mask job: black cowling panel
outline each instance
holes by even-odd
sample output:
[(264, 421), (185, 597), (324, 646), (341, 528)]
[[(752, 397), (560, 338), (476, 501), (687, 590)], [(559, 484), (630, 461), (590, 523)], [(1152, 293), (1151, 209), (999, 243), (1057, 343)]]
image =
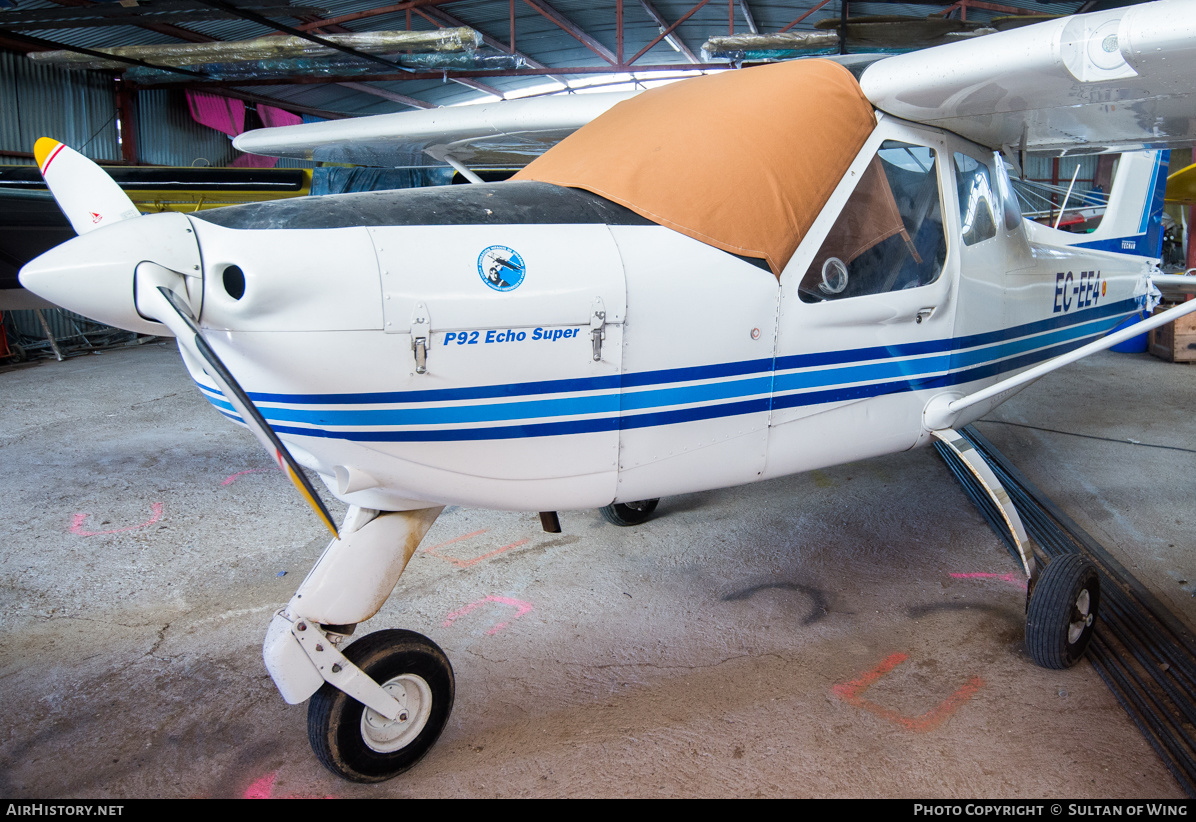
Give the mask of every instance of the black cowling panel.
[(586, 191), (529, 181), (446, 186), (299, 198), (233, 206), (194, 213), (192, 217), (226, 227), (240, 229), (307, 229), (379, 226), (565, 224), (648, 225), (654, 224), (628, 209)]

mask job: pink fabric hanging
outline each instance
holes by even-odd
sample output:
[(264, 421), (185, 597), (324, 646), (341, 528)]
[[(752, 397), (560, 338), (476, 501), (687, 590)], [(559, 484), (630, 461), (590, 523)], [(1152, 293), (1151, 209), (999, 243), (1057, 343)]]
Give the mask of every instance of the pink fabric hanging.
[(192, 117), (197, 122), (215, 129), (231, 137), (235, 137), (244, 131), (245, 108), (244, 101), (215, 95), (187, 90), (186, 95)]
[(263, 105), (257, 105), (257, 112), (263, 123), (267, 127), (275, 127), (295, 125), (303, 123), (301, 116), (276, 107)]
[[(191, 115), (195, 121), (220, 131), (232, 138), (245, 131), (246, 109), (243, 101), (205, 93), (187, 90), (186, 94)], [(303, 123), (300, 116), (272, 106), (258, 105), (257, 112), (263, 124), (267, 127), (294, 125)], [(229, 166), (240, 168), (274, 168), (279, 158), (256, 155), (240, 154)]]

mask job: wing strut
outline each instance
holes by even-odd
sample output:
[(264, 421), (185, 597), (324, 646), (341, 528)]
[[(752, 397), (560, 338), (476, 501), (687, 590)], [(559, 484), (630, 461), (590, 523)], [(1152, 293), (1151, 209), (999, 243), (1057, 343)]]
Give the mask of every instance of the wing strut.
[(976, 404), (1017, 388), (1059, 368), (1072, 363), (1196, 311), (1196, 300), (1191, 300), (1108, 335), (1067, 353), (1046, 361), (1028, 370), (974, 393), (953, 400), (949, 394), (941, 394), (931, 399), (923, 413), (924, 424), (928, 430), (933, 432), (951, 428), (962, 411)]
[(450, 155), (446, 154), (441, 158), (445, 161), (472, 184), (479, 184), (485, 181), (462, 163)]

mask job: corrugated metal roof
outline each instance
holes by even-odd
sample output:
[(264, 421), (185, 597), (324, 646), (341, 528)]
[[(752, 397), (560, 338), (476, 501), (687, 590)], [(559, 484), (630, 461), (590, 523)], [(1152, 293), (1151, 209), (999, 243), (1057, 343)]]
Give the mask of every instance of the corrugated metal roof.
[[(427, 30), (435, 26), (428, 18), (455, 25), (457, 20), (472, 26), (505, 47), (510, 38), (509, 0), (445, 0), (414, 9), (348, 21), (327, 31), (369, 31), (406, 28), (409, 16), (413, 30)], [(545, 0), (520, 0), (515, 5), (515, 49), (548, 67), (610, 67), (604, 59), (532, 6)], [(337, 112), (356, 116), (406, 110), (404, 104), (333, 83), (241, 86), (240, 91), (303, 108)], [(44, 39), (87, 48), (181, 42), (162, 30), (123, 25), (86, 28), (52, 29), (24, 32)], [(617, 51), (616, 0), (546, 0), (551, 8), (611, 53)], [(749, 31), (738, 1), (709, 0), (673, 32), (697, 56), (708, 36), (728, 33), (730, 9), (736, 33)], [(451, 72), (447, 79), (400, 79), (367, 83), (382, 92), (407, 96), (436, 105), (453, 105), (487, 98), (485, 91), (452, 80)], [(38, 69), (54, 73), (37, 76), (26, 61), (5, 52), (0, 83), (29, 82), (46, 87), (40, 92), (22, 92), (31, 101), (59, 86), (68, 89), (102, 89), (109, 80), (101, 73)], [(142, 151), (179, 160), (193, 153), (197, 158), (218, 153), (210, 135), (203, 137), (173, 119), (160, 129), (143, 123)], [(759, 31), (777, 31), (815, 6), (819, 0), (747, 0)], [(662, 31), (638, 0), (624, 0), (624, 58), (629, 59)], [(221, 40), (245, 40), (271, 33), (270, 29), (247, 19), (190, 22), (180, 26), (198, 35)], [(851, 17), (877, 15), (923, 17), (944, 11), (942, 2), (931, 5), (852, 2)], [(393, 5), (395, 0), (296, 0), (304, 5), (324, 8), (326, 20)], [(473, 83), (508, 93), (552, 83), (548, 76), (481, 76)], [(687, 57), (662, 40), (640, 59), (635, 66), (688, 64)], [(22, 145), (22, 132), (34, 127), (29, 121), (13, 123), (6, 106), (0, 110), (0, 148)], [(649, 0), (663, 20), (673, 22), (692, 10), (697, 0)], [(1081, 2), (1040, 3), (1035, 0), (1005, 0), (1032, 13), (1074, 13)], [(840, 0), (833, 0), (795, 26), (795, 30), (809, 30), (821, 19), (838, 19)], [(36, 115), (59, 127), (68, 115), (51, 105), (35, 105)], [(143, 89), (143, 110), (165, 118), (167, 114), (157, 108), (159, 99), (178, 99)], [(50, 0), (19, 0), (18, 10), (63, 8)], [(985, 21), (1002, 13), (969, 8), (968, 20)], [(110, 139), (101, 132), (102, 151), (118, 157), (114, 134)], [(594, 75), (574, 75), (570, 82), (584, 84), (605, 79)], [(100, 114), (75, 115), (88, 123)], [(294, 26), (301, 24), (293, 17), (281, 21)]]

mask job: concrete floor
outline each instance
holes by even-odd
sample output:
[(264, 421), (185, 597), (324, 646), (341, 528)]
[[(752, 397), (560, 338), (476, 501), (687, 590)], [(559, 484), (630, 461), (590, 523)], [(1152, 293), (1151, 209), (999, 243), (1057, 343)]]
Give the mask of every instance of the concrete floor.
[[(307, 747), (304, 705), (286, 706), (263, 669), (259, 647), (271, 613), (287, 600), (325, 544), (325, 535), (251, 437), (219, 416), (189, 383), (172, 345), (154, 345), (0, 373), (0, 515), (5, 537), (0, 546), (0, 795), (11, 797), (345, 797), (688, 796), (1120, 798), (1180, 798), (1182, 792), (1086, 661), (1064, 673), (1035, 668), (1022, 649), (1024, 595), (1018, 569), (931, 449), (750, 486), (663, 500), (652, 522), (632, 529), (609, 526), (594, 511), (562, 512), (563, 534), (543, 534), (536, 516), (451, 508), (438, 520), (383, 611), (358, 632), (400, 626), (428, 634), (446, 650), (458, 677), (456, 708), (436, 748), (410, 772), (379, 786), (352, 785), (324, 772)], [(1107, 353), (1036, 383), (977, 427), (1191, 625), (1196, 623), (1196, 579), (1189, 523), (1195, 494), (1196, 368)]]

